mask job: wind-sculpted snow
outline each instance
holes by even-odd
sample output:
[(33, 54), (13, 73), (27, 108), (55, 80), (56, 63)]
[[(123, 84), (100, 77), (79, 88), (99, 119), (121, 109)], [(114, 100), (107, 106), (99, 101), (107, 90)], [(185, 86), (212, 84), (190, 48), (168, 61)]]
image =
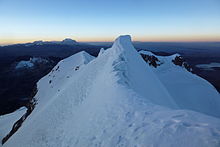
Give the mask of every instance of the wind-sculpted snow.
[(25, 122), (22, 127), (4, 146), (10, 147), (15, 145), (19, 147), (73, 147), (99, 146), (103, 147), (122, 146), (126, 147), (133, 146), (155, 146), (172, 147), (198, 146), (202, 147), (211, 146), (220, 146), (220, 120), (200, 113), (184, 110), (177, 110), (178, 106), (173, 99), (167, 90), (149, 66), (144, 61), (134, 48), (131, 42), (130, 36), (120, 36), (115, 42), (112, 48), (106, 50), (95, 59), (85, 53), (79, 53), (62, 61), (46, 76), (38, 82), (38, 92), (36, 96), (38, 103), (30, 116)]
[(100, 56), (105, 52), (104, 48), (101, 48), (99, 52), (98, 56)]

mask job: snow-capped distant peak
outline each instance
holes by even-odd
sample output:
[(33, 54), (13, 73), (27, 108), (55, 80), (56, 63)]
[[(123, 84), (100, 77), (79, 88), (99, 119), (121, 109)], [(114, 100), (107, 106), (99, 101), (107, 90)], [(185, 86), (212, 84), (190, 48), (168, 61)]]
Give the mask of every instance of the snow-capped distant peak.
[(79, 43), (74, 40), (70, 38), (67, 38), (65, 39), (61, 42), (61, 44), (70, 45), (75, 45)]
[(25, 60), (20, 61), (16, 64), (15, 69), (32, 68), (35, 66), (36, 62), (37, 64), (42, 63), (47, 63), (48, 61), (48, 60), (38, 57), (34, 57), (32, 58), (31, 58), (28, 60), (27, 61)]
[(44, 42), (41, 40), (37, 41), (34, 41), (33, 44), (38, 45), (42, 45)]

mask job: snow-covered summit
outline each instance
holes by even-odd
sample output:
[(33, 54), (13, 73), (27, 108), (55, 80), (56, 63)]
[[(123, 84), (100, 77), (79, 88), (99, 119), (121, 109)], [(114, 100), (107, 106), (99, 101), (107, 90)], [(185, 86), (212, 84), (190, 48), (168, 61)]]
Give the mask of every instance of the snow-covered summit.
[(39, 41), (35, 41), (31, 44), (38, 45), (43, 45), (44, 43), (44, 41), (40, 40)]
[[(126, 36), (121, 36), (116, 39), (112, 47), (109, 52), (113, 52), (112, 53), (115, 58), (113, 58), (113, 68), (120, 69), (116, 71), (122, 75), (122, 76), (119, 77), (121, 82), (122, 81), (128, 84), (129, 88), (133, 89), (135, 92), (144, 97), (147, 97), (148, 100), (156, 104), (157, 104), (173, 108), (177, 108), (177, 106), (170, 96), (166, 89), (152, 71), (149, 66), (146, 65), (146, 64), (133, 46), (132, 44), (131, 37), (128, 35), (124, 35)], [(160, 92), (158, 92), (158, 89), (160, 89)]]
[[(35, 97), (37, 104), (33, 111), (20, 128), (4, 145), (6, 147), (16, 146), (21, 147), (26, 147), (30, 146), (34, 147), (41, 146), (65, 147), (70, 146), (80, 147), (91, 146), (104, 146), (108, 147), (115, 146), (150, 146), (167, 147), (176, 146), (183, 147), (187, 146), (191, 147), (196, 146), (204, 147), (209, 146), (220, 146), (220, 119), (202, 114), (194, 111), (184, 110), (180, 110), (179, 105), (173, 96), (178, 96), (171, 93), (167, 86), (155, 72), (142, 58), (132, 45), (130, 36), (120, 36), (115, 42), (113, 46), (107, 50), (97, 58), (95, 58), (84, 52), (79, 53), (72, 56), (59, 62), (57, 66), (47, 75), (38, 82), (38, 91)], [(176, 82), (174, 86), (179, 86)], [(178, 77), (174, 80), (178, 81)]]
[(70, 38), (67, 38), (65, 39), (62, 41), (61, 40), (61, 44), (70, 45), (75, 45), (79, 43), (74, 40)]
[(101, 56), (105, 51), (104, 47), (103, 49), (102, 47), (99, 52), (98, 56)]
[(112, 49), (117, 49), (126, 50), (130, 50), (134, 49), (133, 44), (132, 46), (131, 36), (127, 35), (123, 35), (125, 36), (121, 36), (116, 39), (112, 47)]

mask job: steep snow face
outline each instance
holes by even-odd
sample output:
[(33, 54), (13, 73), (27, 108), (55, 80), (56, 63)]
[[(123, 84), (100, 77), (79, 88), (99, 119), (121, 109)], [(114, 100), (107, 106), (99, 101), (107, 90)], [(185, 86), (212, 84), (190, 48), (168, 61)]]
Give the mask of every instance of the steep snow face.
[(153, 68), (152, 69), (157, 76), (164, 85), (175, 102), (181, 109), (188, 109), (204, 113), (210, 115), (218, 117), (220, 117), (220, 96), (216, 89), (208, 82), (198, 76), (187, 71), (184, 67), (176, 66), (172, 61), (176, 56), (180, 56), (179, 54), (175, 54), (171, 56), (157, 56), (147, 51), (140, 51), (140, 53), (148, 55), (152, 55), (158, 58), (161, 64), (161, 65), (156, 68), (151, 67)]
[[(10, 131), (14, 123), (24, 114), (25, 114), (25, 113), (27, 109), (25, 107), (21, 107), (21, 108), (14, 112), (13, 113), (1, 116), (0, 117), (0, 140), (2, 140)], [(1, 147), (1, 143), (0, 145)]]
[(65, 87), (62, 87), (66, 84), (73, 78), (80, 68), (85, 68), (83, 67), (95, 58), (84, 51), (82, 51), (69, 57), (65, 59), (60, 61), (52, 70), (49, 74), (41, 79), (38, 83), (38, 92), (36, 96), (38, 105), (42, 105), (42, 107), (48, 107), (46, 106), (47, 102), (45, 101), (50, 101), (52, 98), (53, 97), (58, 95)]
[(146, 98), (150, 101), (157, 104), (173, 108), (177, 108), (176, 104), (175, 103), (170, 96), (166, 89), (161, 83), (152, 71), (149, 66), (147, 66), (135, 49), (132, 44), (130, 36), (124, 36), (117, 38), (112, 47), (112, 52), (114, 52), (116, 58), (114, 59), (113, 60), (113, 67), (117, 69), (118, 73), (121, 73), (120, 78), (126, 85), (132, 89), (137, 93)]
[[(23, 125), (19, 130), (4, 146), (9, 147), (13, 146), (24, 147), (30, 146), (35, 147), (41, 146), (44, 147), (49, 146), (58, 147), (77, 146), (81, 147), (92, 146), (143, 146), (174, 146), (201, 146), (220, 146), (220, 120), (216, 118), (190, 111), (171, 109), (177, 107), (166, 89), (148, 65), (143, 60), (133, 47), (129, 36), (122, 36), (115, 40), (113, 47), (107, 50), (101, 55), (89, 62), (76, 64), (72, 61), (79, 57), (79, 60), (84, 62), (79, 55), (70, 57), (59, 63), (52, 72), (38, 82), (38, 92), (35, 98), (39, 101), (32, 113), (26, 120)], [(52, 78), (55, 74), (54, 80), (49, 82)], [(75, 71), (76, 67), (80, 64), (81, 65)]]

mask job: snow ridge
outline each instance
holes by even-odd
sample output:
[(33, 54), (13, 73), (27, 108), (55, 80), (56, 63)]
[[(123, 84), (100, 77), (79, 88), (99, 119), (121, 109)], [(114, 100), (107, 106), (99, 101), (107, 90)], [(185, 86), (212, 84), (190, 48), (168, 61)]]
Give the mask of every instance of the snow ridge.
[(127, 35), (128, 36), (121, 36), (117, 38), (113, 45), (111, 49), (115, 54), (114, 57), (115, 57), (113, 65), (114, 67), (115, 63), (121, 61), (121, 65), (117, 65), (121, 68), (127, 68), (123, 70), (127, 72), (127, 75), (124, 73), (121, 74), (124, 75), (119, 78), (126, 77), (129, 77), (129, 82), (124, 78), (122, 79), (127, 83), (128, 83), (131, 88), (132, 89), (143, 97), (154, 103), (172, 108), (177, 108), (177, 106), (170, 96), (166, 89), (152, 71), (146, 64), (133, 46), (131, 41), (131, 37)]
[(79, 53), (61, 61), (50, 73), (38, 82), (38, 92), (35, 98), (39, 101), (32, 113), (26, 120), (23, 125), (15, 135), (6, 142), (5, 147), (10, 147), (15, 145), (19, 147), (27, 147), (29, 146), (36, 147), (40, 146), (45, 147), (64, 147), (73, 146), (77, 147), (96, 146), (119, 146), (123, 147), (132, 146), (145, 146), (172, 147), (198, 146), (202, 147), (211, 146), (216, 147), (220, 145), (220, 120), (200, 113), (186, 110), (178, 110), (177, 104), (173, 101), (172, 97), (164, 85), (154, 72), (151, 67), (147, 65), (132, 45), (130, 36), (119, 36), (112, 47), (108, 49), (102, 54), (95, 58), (84, 52)]

